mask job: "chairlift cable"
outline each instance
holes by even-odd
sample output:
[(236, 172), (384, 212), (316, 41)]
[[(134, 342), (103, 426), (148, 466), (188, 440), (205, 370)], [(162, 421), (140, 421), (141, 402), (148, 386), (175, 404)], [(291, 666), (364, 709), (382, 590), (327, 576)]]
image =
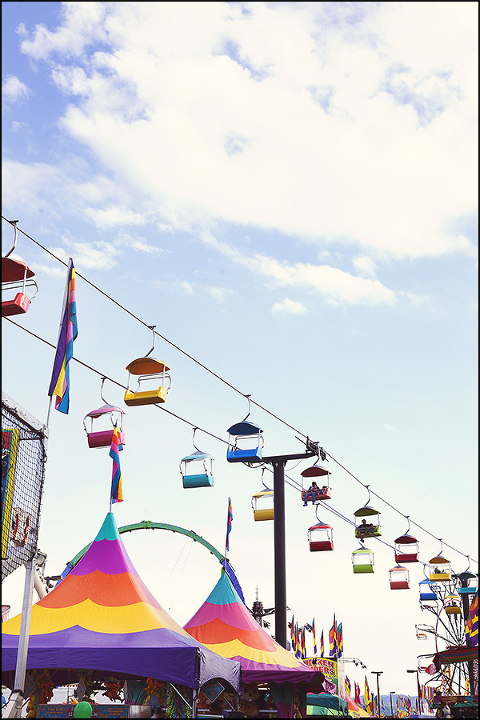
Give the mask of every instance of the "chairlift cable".
[[(379, 498), (383, 502), (396, 512), (406, 518), (408, 517), (410, 522), (418, 527), (432, 537), (442, 542), (438, 537), (431, 533), (413, 520), (410, 520), (410, 516), (407, 516), (385, 500), (379, 495), (373, 491), (370, 490), (368, 485), (363, 483), (352, 473), (348, 470), (335, 458), (331, 455), (325, 451), (326, 455), (327, 455), (348, 474), (360, 484), (364, 487), (369, 489), (369, 492)], [(193, 428), (200, 430), (211, 437), (218, 440), (224, 444), (228, 445), (227, 441), (221, 438), (210, 432), (205, 430), (195, 423), (193, 423), (165, 408), (155, 403), (155, 407), (182, 421), (189, 425)], [(105, 378), (119, 387), (126, 390), (126, 386), (101, 372), (89, 365), (75, 357), (72, 357), (72, 359), (93, 372), (94, 372), (102, 378)], [(40, 340), (54, 349), (56, 349), (56, 346), (40, 336), (34, 333), (34, 332), (15, 322), (10, 318), (6, 317), (7, 320), (14, 325), (23, 330), (37, 339)], [(475, 559), (464, 553), (463, 553), (447, 543), (443, 544), (448, 547), (455, 552), (467, 558), (471, 561), (478, 563)], [(300, 492), (301, 488), (292, 478), (288, 478), (291, 482), (286, 482)], [(392, 547), (382, 540), (379, 541), (383, 543), (389, 547)], [(343, 519), (347, 520), (350, 524), (355, 524), (351, 521), (343, 517)], [(146, 326), (151, 330), (152, 326)], [(293, 481), (296, 485), (291, 485)], [(334, 509), (327, 508), (332, 511)], [(259, 467), (257, 466), (251, 466), (254, 467)], [(342, 516), (339, 514), (340, 518)]]

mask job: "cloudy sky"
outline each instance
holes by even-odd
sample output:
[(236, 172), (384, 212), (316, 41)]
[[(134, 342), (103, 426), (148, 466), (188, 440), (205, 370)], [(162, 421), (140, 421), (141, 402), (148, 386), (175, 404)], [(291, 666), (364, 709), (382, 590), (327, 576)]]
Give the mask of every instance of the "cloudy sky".
[[(266, 454), (302, 452), (297, 432), (315, 439), (327, 450), (334, 489), (331, 506), (348, 519), (369, 498), (363, 483), (376, 493), (386, 544), (405, 531), (407, 514), (415, 524), (424, 563), (439, 551), (441, 537), (458, 572), (477, 554), (477, 3), (256, 3), (2, 2), (3, 215), (53, 253), (53, 257), (20, 233), (16, 252), (35, 272), (40, 291), (27, 314), (15, 322), (55, 344), (65, 279), (64, 261), (72, 256), (77, 272), (126, 309), (127, 313), (80, 277), (77, 284), (79, 331), (74, 356), (119, 384), (126, 384), (126, 364), (151, 349), (150, 324), (160, 333), (154, 354), (171, 366), (172, 386), (166, 406), (176, 417), (155, 408), (126, 409), (127, 442), (122, 457), (125, 502), (114, 509), (119, 526), (147, 518), (193, 529), (221, 550), (224, 539), (227, 498), (231, 496), (235, 515), (230, 556), (250, 605), (257, 585), (266, 608), (273, 605), (273, 523), (253, 523), (249, 498), (262, 488), (261, 471), (226, 463), (225, 444), (199, 431), (195, 442), (215, 458), (215, 488), (184, 491), (178, 469), (180, 459), (192, 451), (192, 424), (226, 441), (228, 427), (248, 414), (247, 394), (252, 394), (252, 420), (263, 427)], [(426, 621), (419, 609), (417, 588), (423, 566), (411, 566), (412, 590), (400, 594), (388, 590), (388, 571), (394, 564), (392, 548), (375, 541), (376, 574), (353, 577), (350, 556), (357, 545), (350, 525), (325, 509), (321, 518), (335, 527), (335, 553), (310, 555), (305, 535), (316, 515), (301, 507), (297, 490), (287, 487), (287, 603), (302, 620), (329, 629), (334, 613), (344, 625), (345, 653), (384, 673), (382, 691), (413, 692), (417, 654), (433, 651), (415, 640), (415, 624)], [(107, 452), (88, 450), (81, 419), (100, 403), (100, 375), (74, 363), (70, 414), (52, 416), (40, 543), (53, 575), (94, 537), (108, 507), (110, 464)], [(185, 550), (178, 538), (137, 536), (125, 541), (147, 584), (178, 621), (184, 624), (202, 603), (218, 577), (218, 568), (204, 550)], [(3, 320), (3, 390), (41, 421), (46, 420), (53, 349)], [(21, 569), (7, 581), (13, 611), (21, 610)], [(123, 391), (108, 380), (104, 392), (111, 403), (122, 404)], [(2, 253), (12, 246), (13, 228), (2, 220)], [(346, 668), (351, 679), (364, 680), (352, 664)], [(286, 470), (298, 482), (304, 465)]]

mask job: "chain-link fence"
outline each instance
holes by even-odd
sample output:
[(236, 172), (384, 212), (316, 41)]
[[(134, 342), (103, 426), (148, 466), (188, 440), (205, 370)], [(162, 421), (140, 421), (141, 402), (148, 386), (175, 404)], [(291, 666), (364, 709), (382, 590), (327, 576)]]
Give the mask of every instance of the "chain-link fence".
[(46, 453), (46, 428), (38, 421), (21, 408), (2, 392), (2, 419), (1, 436), (2, 446), (1, 547), (2, 581), (15, 570), (36, 555), (40, 518), (40, 513), (45, 471)]

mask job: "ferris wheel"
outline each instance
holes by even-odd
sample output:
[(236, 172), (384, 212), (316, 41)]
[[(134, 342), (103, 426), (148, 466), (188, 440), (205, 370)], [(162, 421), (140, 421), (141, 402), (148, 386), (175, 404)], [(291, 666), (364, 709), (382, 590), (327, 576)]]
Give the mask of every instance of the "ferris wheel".
[(474, 695), (478, 681), (477, 647), (471, 647), (466, 625), (469, 616), (471, 603), (477, 592), (476, 581), (477, 576), (467, 570), (459, 574), (454, 573), (448, 560), (441, 553), (424, 566), (426, 579), (420, 582), (420, 603), (421, 609), (433, 614), (433, 625), (423, 624), (416, 626), (418, 639), (426, 639), (428, 633), (434, 635), (435, 653), (418, 656), (420, 669), (433, 675), (428, 683), (441, 682), (440, 690), (442, 696), (462, 695)]

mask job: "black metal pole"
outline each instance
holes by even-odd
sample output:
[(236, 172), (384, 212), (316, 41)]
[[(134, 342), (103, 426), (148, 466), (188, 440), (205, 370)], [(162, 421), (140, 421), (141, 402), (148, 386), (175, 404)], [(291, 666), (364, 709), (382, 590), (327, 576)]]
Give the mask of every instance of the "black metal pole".
[(285, 481), (284, 476), (285, 460), (277, 459), (273, 462), (274, 488), (274, 570), (275, 576), (274, 580), (275, 586), (275, 639), (282, 647), (287, 648), (287, 627), (286, 574), (286, 552), (285, 529)]

